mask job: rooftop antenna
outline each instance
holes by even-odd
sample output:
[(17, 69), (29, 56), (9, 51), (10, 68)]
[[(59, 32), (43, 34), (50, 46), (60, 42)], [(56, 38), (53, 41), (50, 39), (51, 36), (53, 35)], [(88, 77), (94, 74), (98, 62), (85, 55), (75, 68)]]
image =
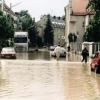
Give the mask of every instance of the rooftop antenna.
[(13, 5), (12, 4), (11, 2), (10, 4), (10, 9), (11, 9), (16, 6), (20, 5), (22, 2), (22, 1), (17, 3)]

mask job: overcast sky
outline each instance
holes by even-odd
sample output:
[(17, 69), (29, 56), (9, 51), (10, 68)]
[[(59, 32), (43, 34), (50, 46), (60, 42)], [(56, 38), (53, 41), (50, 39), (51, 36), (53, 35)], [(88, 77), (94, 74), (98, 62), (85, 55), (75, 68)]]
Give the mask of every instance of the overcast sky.
[(60, 16), (64, 15), (64, 8), (68, 3), (69, 0), (5, 0), (5, 1), (9, 7), (11, 2), (12, 3), (12, 7), (13, 5), (17, 5), (13, 7), (11, 8), (15, 11), (26, 10), (28, 10), (31, 15), (31, 16), (36, 18), (36, 20), (39, 20), (40, 16), (46, 14), (51, 14), (52, 16), (56, 15), (54, 16)]

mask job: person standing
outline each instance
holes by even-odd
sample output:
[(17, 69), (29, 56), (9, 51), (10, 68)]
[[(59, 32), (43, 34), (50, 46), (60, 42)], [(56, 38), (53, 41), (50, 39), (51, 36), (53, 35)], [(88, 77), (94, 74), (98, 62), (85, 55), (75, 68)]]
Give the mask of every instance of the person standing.
[(87, 63), (87, 59), (89, 55), (89, 53), (86, 47), (82, 50), (81, 56), (82, 54), (82, 63), (84, 60), (86, 64)]

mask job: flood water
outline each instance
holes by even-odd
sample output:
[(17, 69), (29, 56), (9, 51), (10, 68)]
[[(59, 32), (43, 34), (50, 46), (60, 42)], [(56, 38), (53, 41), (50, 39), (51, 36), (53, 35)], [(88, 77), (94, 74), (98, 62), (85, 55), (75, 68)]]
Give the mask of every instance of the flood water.
[(73, 62), (75, 63), (62, 61), (57, 61), (54, 59), (49, 61), (43, 60), (1, 60), (0, 63), (0, 100), (53, 100), (51, 99), (56, 100), (100, 100), (100, 75), (96, 75), (96, 74), (90, 71), (90, 69), (89, 64), (83, 64), (79, 62)]
[(35, 51), (34, 52), (26, 53), (28, 52), (24, 53), (26, 52), (22, 53), (17, 53), (17, 59), (31, 60), (36, 60), (36, 59), (40, 60), (38, 59), (45, 60), (50, 60), (50, 58), (49, 51), (37, 51), (39, 52)]
[[(50, 51), (49, 51), (45, 49), (46, 50), (42, 49), (41, 50), (27, 53), (28, 52), (24, 53), (26, 52), (22, 53), (17, 53), (17, 59), (23, 60), (21, 59), (28, 60), (44, 60), (49, 61), (53, 59), (57, 59), (53, 57), (50, 57)], [(67, 61), (74, 62), (72, 61), (78, 62), (76, 61), (81, 61), (81, 56), (80, 55), (72, 54), (68, 53), (70, 54), (66, 54), (66, 57), (63, 57), (59, 59), (62, 61)]]
[(66, 58), (60, 58), (58, 62), (55, 58), (51, 58), (48, 50), (46, 51), (42, 50), (37, 52), (23, 53), (17, 53), (17, 59), (15, 60), (0, 59), (0, 100), (52, 100), (50, 99), (57, 100), (100, 100), (100, 75), (96, 74), (95, 73), (90, 71), (89, 61), (88, 64), (83, 64), (79, 61), (81, 61), (81, 56), (79, 55), (72, 54), (68, 54), (67, 53)]

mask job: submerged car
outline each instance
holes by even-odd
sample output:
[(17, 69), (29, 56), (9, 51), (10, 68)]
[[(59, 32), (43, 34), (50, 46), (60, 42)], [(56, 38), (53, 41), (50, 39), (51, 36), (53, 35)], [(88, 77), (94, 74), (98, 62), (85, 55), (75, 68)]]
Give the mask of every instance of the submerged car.
[(14, 48), (12, 47), (4, 47), (3, 49), (2, 47), (1, 54), (1, 58), (9, 58), (16, 59), (16, 53)]
[[(62, 47), (60, 47), (60, 57), (66, 57), (66, 49)], [(54, 49), (53, 51), (50, 51), (50, 56), (55, 57), (56, 57), (56, 53)]]
[(53, 50), (58, 46), (56, 45), (52, 46), (50, 46), (49, 50), (51, 51), (55, 51)]

